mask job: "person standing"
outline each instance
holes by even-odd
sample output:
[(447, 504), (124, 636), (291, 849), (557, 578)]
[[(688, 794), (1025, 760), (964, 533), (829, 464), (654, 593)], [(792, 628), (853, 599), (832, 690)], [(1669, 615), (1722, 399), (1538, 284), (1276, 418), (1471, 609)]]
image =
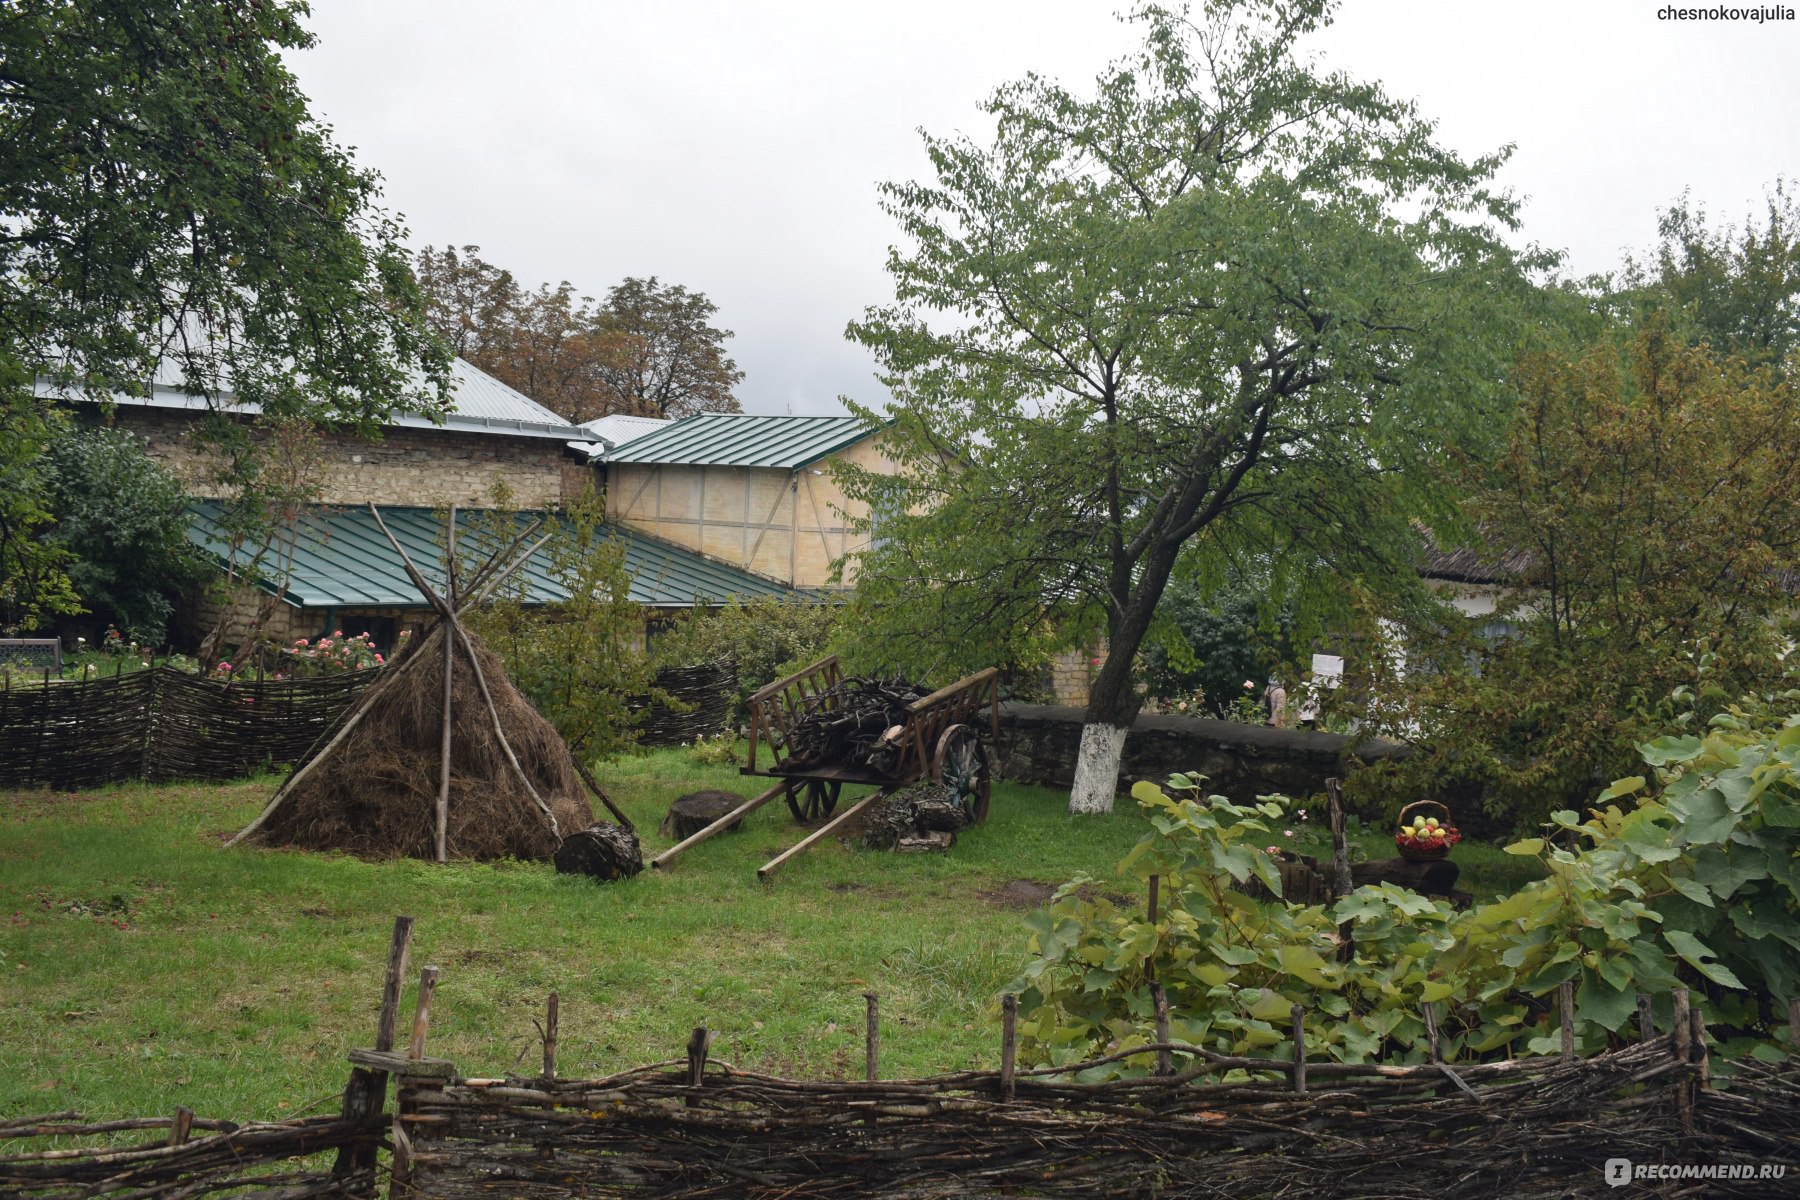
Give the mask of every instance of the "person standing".
[(1263, 697), (1263, 702), (1266, 714), (1266, 724), (1279, 728), (1285, 725), (1286, 715), (1285, 711), (1287, 694), (1277, 677), (1271, 676)]

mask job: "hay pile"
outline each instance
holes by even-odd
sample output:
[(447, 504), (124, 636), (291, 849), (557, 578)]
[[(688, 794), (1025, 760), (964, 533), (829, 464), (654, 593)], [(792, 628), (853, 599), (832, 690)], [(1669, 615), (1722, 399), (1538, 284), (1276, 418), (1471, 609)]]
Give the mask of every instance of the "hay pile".
[[(443, 657), (447, 626), (439, 621), (364, 697), (359, 721), (336, 743), (314, 749), (250, 836), (266, 844), (343, 850), (362, 857), (433, 859), (443, 717)], [(510, 683), (499, 660), (471, 634), (469, 638), (513, 755), (554, 818), (556, 830), (511, 765), (464, 649), (457, 644), (452, 655), (451, 763), (447, 834), (450, 859), (552, 859), (562, 838), (594, 826), (594, 814), (567, 747), (556, 731)]]

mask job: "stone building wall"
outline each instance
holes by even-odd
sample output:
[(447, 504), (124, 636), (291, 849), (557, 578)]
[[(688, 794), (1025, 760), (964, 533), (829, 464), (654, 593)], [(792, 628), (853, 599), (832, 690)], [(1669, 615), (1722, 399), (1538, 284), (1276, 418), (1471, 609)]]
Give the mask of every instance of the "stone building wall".
[[(486, 433), (393, 427), (378, 442), (365, 441), (348, 432), (323, 435), (320, 503), (354, 505), (369, 503), (442, 507), (453, 504), (474, 507), (491, 507), (497, 484), (506, 487), (511, 507), (529, 509), (553, 508), (576, 498), (596, 477), (592, 469), (570, 459), (559, 440)], [(206, 459), (193, 445), (196, 416), (182, 411), (122, 405), (115, 410), (115, 425), (144, 437), (148, 454), (177, 475), (190, 495), (205, 498), (219, 493), (207, 485)]]

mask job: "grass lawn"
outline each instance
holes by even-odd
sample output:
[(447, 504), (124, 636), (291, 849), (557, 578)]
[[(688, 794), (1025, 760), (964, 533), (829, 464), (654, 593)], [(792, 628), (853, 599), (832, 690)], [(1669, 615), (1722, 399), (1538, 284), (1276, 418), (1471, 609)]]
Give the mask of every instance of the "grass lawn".
[[(441, 966), (428, 1051), (475, 1075), (537, 1070), (535, 1019), (549, 991), (561, 992), (559, 1067), (567, 1075), (597, 1074), (679, 1055), (690, 1029), (704, 1020), (715, 1033), (714, 1057), (781, 1074), (832, 1076), (861, 1072), (863, 992), (881, 996), (883, 1074), (897, 1077), (996, 1063), (995, 995), (1024, 962), (1023, 912), (999, 895), (1012, 880), (1058, 883), (1083, 870), (1103, 879), (1146, 828), (1135, 805), (1124, 800), (1110, 817), (1069, 818), (1062, 793), (999, 783), (989, 819), (946, 855), (889, 855), (824, 843), (761, 885), (754, 870), (801, 834), (779, 800), (663, 871), (608, 885), (556, 875), (548, 865), (381, 863), (301, 852), (221, 849), (220, 840), (252, 819), (276, 782), (266, 779), (228, 785), (126, 786), (76, 795), (30, 791), (0, 796), (0, 1117), (75, 1108), (94, 1118), (161, 1113), (182, 1102), (211, 1117), (278, 1118), (334, 1105), (348, 1071), (344, 1051), (371, 1043), (392, 916), (417, 917), (412, 967)], [(647, 858), (669, 845), (654, 829), (675, 794), (708, 786), (751, 792), (732, 766), (698, 766), (679, 750), (607, 764), (600, 777), (643, 834)], [(1531, 865), (1507, 859), (1477, 871), (1478, 847), (1457, 849), (1477, 892), (1513, 884), (1498, 872)], [(1294, 840), (1317, 851), (1320, 832), (1302, 826)], [(1370, 857), (1392, 853), (1371, 833)]]

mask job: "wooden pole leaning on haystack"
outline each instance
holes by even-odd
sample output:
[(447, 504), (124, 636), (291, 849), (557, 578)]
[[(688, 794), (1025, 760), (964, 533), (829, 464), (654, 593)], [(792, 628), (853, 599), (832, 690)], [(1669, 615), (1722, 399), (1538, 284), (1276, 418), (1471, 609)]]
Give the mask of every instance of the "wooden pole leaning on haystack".
[[(481, 669), (459, 617), (486, 599), (530, 560), (554, 536), (549, 534), (531, 541), (544, 522), (540, 520), (518, 534), (503, 552), (477, 570), (466, 583), (456, 589), (456, 608), (445, 603), (423, 578), (371, 503), (369, 508), (379, 528), (400, 557), (405, 571), (440, 619), (382, 671), (381, 679), (362, 693), (335, 732), (314, 748), (280, 787), (256, 819), (224, 844), (234, 846), (259, 832), (299, 784), (359, 727), (376, 698), (431, 658), (428, 651), (442, 638), (447, 665), (456, 640), (462, 644), (508, 763), (550, 825), (553, 835), (560, 837), (553, 814), (524, 773), (505, 733)], [(449, 710), (446, 704), (445, 721), (449, 723)]]

